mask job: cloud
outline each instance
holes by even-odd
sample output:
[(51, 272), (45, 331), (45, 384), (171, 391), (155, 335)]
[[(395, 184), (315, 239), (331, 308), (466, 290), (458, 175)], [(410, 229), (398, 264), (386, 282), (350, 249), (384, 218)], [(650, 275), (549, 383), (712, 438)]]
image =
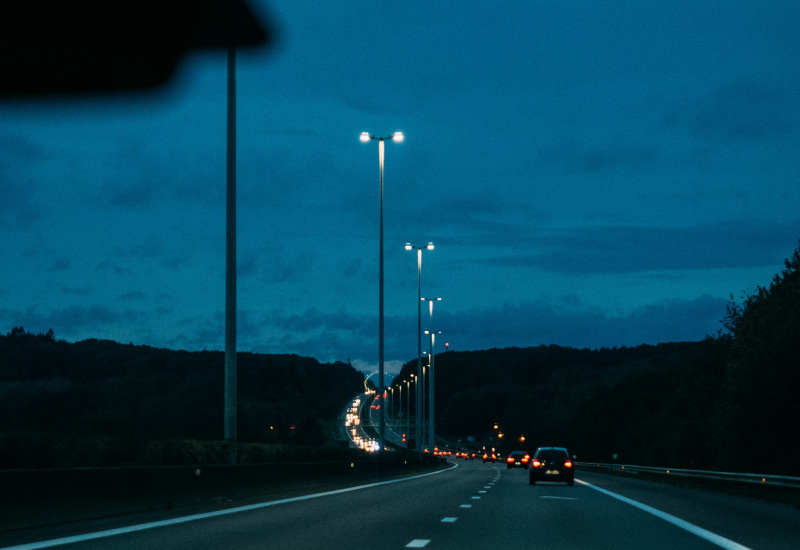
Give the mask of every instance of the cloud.
[(0, 227), (11, 229), (27, 228), (43, 217), (43, 211), (41, 206), (36, 200), (36, 193), (41, 188), (36, 179), (26, 172), (30, 166), (36, 166), (47, 158), (44, 149), (32, 140), (20, 134), (6, 132), (0, 134), (0, 182), (2, 182), (2, 208), (0, 208)]
[(800, 127), (800, 104), (797, 99), (800, 89), (786, 89), (763, 82), (746, 79), (739, 79), (712, 91), (668, 116), (668, 124), (684, 126), (697, 136), (708, 139), (739, 140), (759, 140), (780, 137), (797, 132)]
[(562, 273), (590, 273), (599, 274), (698, 269), (714, 269), (769, 266), (779, 264), (789, 247), (793, 248), (797, 238), (796, 224), (772, 224), (747, 220), (738, 220), (682, 228), (619, 226), (576, 228), (543, 231), (530, 236), (532, 253), (523, 253), (484, 258), (483, 262), (493, 265), (527, 267)]
[(47, 269), (47, 271), (52, 272), (60, 272), (67, 271), (70, 267), (70, 259), (63, 257), (55, 258)]
[(659, 158), (658, 148), (652, 145), (646, 145), (610, 143), (593, 146), (571, 142), (565, 142), (557, 146), (546, 147), (539, 151), (538, 157), (542, 166), (556, 170), (561, 173), (584, 175), (596, 175), (624, 170), (628, 173), (637, 173), (653, 165)]
[(23, 311), (0, 310), (0, 317), (10, 326), (22, 326), (34, 333), (46, 332), (52, 327), (57, 337), (72, 341), (91, 338), (104, 338), (119, 341), (125, 341), (130, 339), (125, 337), (130, 329), (121, 327), (138, 325), (148, 320), (148, 314), (143, 312), (131, 309), (118, 310), (102, 305), (78, 306), (74, 305), (42, 312), (34, 306)]
[(722, 328), (721, 323), (726, 311), (727, 301), (705, 295), (692, 300), (672, 300), (646, 305), (622, 316), (614, 316), (592, 307), (573, 301), (572, 307), (563, 307), (563, 303), (547, 302), (543, 301), (490, 308), (480, 308), (456, 315), (445, 312), (440, 313), (441, 323), (449, 328), (446, 338), (451, 343), (450, 350), (476, 350), (507, 347), (526, 347), (551, 344), (583, 348), (631, 346), (669, 342), (702, 340), (706, 335), (715, 335)]

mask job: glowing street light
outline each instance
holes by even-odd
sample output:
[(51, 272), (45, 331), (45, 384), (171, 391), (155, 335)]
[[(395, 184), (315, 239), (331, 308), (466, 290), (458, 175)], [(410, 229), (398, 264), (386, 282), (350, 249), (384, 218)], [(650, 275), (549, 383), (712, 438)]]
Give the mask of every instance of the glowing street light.
[[(404, 250), (417, 250), (418, 270), (418, 351), (417, 376), (419, 380), (422, 376), (422, 367), (421, 363), (422, 351), (421, 306), (421, 273), (422, 249), (433, 250), (434, 246), (433, 242), (429, 242), (427, 246), (423, 247), (414, 246), (407, 242)], [(415, 421), (415, 437), (419, 451), (421, 454), (422, 442), (421, 438), (422, 436), (421, 429), (422, 417), (420, 403), (424, 396), (421, 397), (419, 383), (415, 388), (415, 402), (417, 403)]]
[[(379, 392), (381, 396), (385, 390), (384, 377), (384, 237), (383, 202), (384, 140), (390, 139), (398, 144), (404, 140), (403, 132), (396, 132), (392, 135), (387, 137), (377, 137), (366, 132), (361, 132), (360, 141), (366, 143), (372, 140), (377, 140), (379, 144), (380, 195), (380, 224), (379, 277)], [(380, 450), (384, 449), (385, 422), (384, 407), (380, 408), (379, 438), (378, 445)]]
[(433, 302), (442, 301), (442, 297), (432, 298), (427, 298), (421, 297), (419, 302), (426, 301), (429, 303), (429, 313), (430, 319), (429, 330), (425, 330), (425, 334), (429, 334), (431, 338), (430, 344), (429, 361), (429, 373), (428, 377), (429, 381), (428, 387), (429, 397), (429, 409), (428, 413), (429, 419), (429, 444), (432, 449), (434, 445), (434, 420), (435, 416), (434, 399), (434, 349), (435, 337), (432, 328)]
[(435, 430), (434, 425), (435, 414), (434, 401), (435, 390), (434, 381), (434, 356), (435, 334), (441, 334), (441, 331), (426, 330), (425, 333), (430, 335), (429, 373), (429, 442), (430, 448), (434, 447), (435, 436), (434, 431)]
[(409, 379), (407, 382), (407, 413), (406, 417), (407, 421), (407, 425), (406, 434), (410, 433), (410, 419), (411, 415), (410, 410), (410, 385), (415, 375), (411, 374)]

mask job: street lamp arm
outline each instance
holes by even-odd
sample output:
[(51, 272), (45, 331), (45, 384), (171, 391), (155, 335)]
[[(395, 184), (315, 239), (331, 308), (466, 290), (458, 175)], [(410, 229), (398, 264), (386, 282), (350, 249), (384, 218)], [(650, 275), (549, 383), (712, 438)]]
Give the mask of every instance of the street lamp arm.
[(362, 132), (359, 137), (360, 141), (365, 143), (371, 140), (376, 140), (380, 141), (391, 140), (397, 143), (400, 143), (404, 141), (404, 136), (402, 132), (397, 131), (390, 136), (383, 137), (379, 137), (372, 135), (368, 132)]

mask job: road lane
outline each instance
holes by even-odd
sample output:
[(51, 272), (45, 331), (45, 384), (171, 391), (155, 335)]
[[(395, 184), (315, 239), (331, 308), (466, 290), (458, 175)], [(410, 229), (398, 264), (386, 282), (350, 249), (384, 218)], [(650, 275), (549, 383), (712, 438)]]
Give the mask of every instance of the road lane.
[[(208, 549), (232, 548), (243, 549), (270, 548), (339, 549), (365, 546), (385, 548), (470, 549), (515, 547), (544, 549), (581, 548), (708, 550), (722, 548), (784, 549), (797, 547), (800, 511), (711, 492), (702, 494), (661, 484), (579, 472), (574, 488), (558, 483), (527, 484), (527, 471), (473, 461), (459, 461), (456, 469), (407, 481), (373, 484), (354, 490), (330, 492), (321, 496), (268, 503), (228, 513), (73, 544), (65, 548), (88, 549), (139, 549), (145, 547)], [(717, 541), (703, 538), (701, 531), (693, 532), (625, 499), (651, 506), (721, 537)], [(733, 543), (724, 547), (726, 538)]]
[(568, 549), (598, 548), (671, 550), (678, 547), (687, 550), (709, 550), (718, 547), (656, 517), (579, 484), (571, 488), (565, 484), (545, 483), (529, 486), (525, 470), (508, 470), (499, 468), (497, 481), (484, 493), (477, 491), (471, 507), (453, 515), (458, 520), (447, 524), (442, 523), (423, 532), (418, 538), (431, 541), (424, 548), (437, 549), (490, 549), (505, 548)]

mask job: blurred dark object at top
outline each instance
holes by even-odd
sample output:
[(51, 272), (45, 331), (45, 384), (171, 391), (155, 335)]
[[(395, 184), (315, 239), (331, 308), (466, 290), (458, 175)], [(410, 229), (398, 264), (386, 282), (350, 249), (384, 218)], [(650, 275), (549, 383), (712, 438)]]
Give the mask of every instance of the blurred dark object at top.
[(147, 90), (164, 85), (173, 75), (180, 58), (190, 51), (205, 49), (226, 49), (230, 46), (249, 47), (266, 45), (270, 37), (270, 30), (264, 21), (259, 21), (245, 0), (4, 0), (0, 6), (0, 97), (28, 97), (70, 94)]

